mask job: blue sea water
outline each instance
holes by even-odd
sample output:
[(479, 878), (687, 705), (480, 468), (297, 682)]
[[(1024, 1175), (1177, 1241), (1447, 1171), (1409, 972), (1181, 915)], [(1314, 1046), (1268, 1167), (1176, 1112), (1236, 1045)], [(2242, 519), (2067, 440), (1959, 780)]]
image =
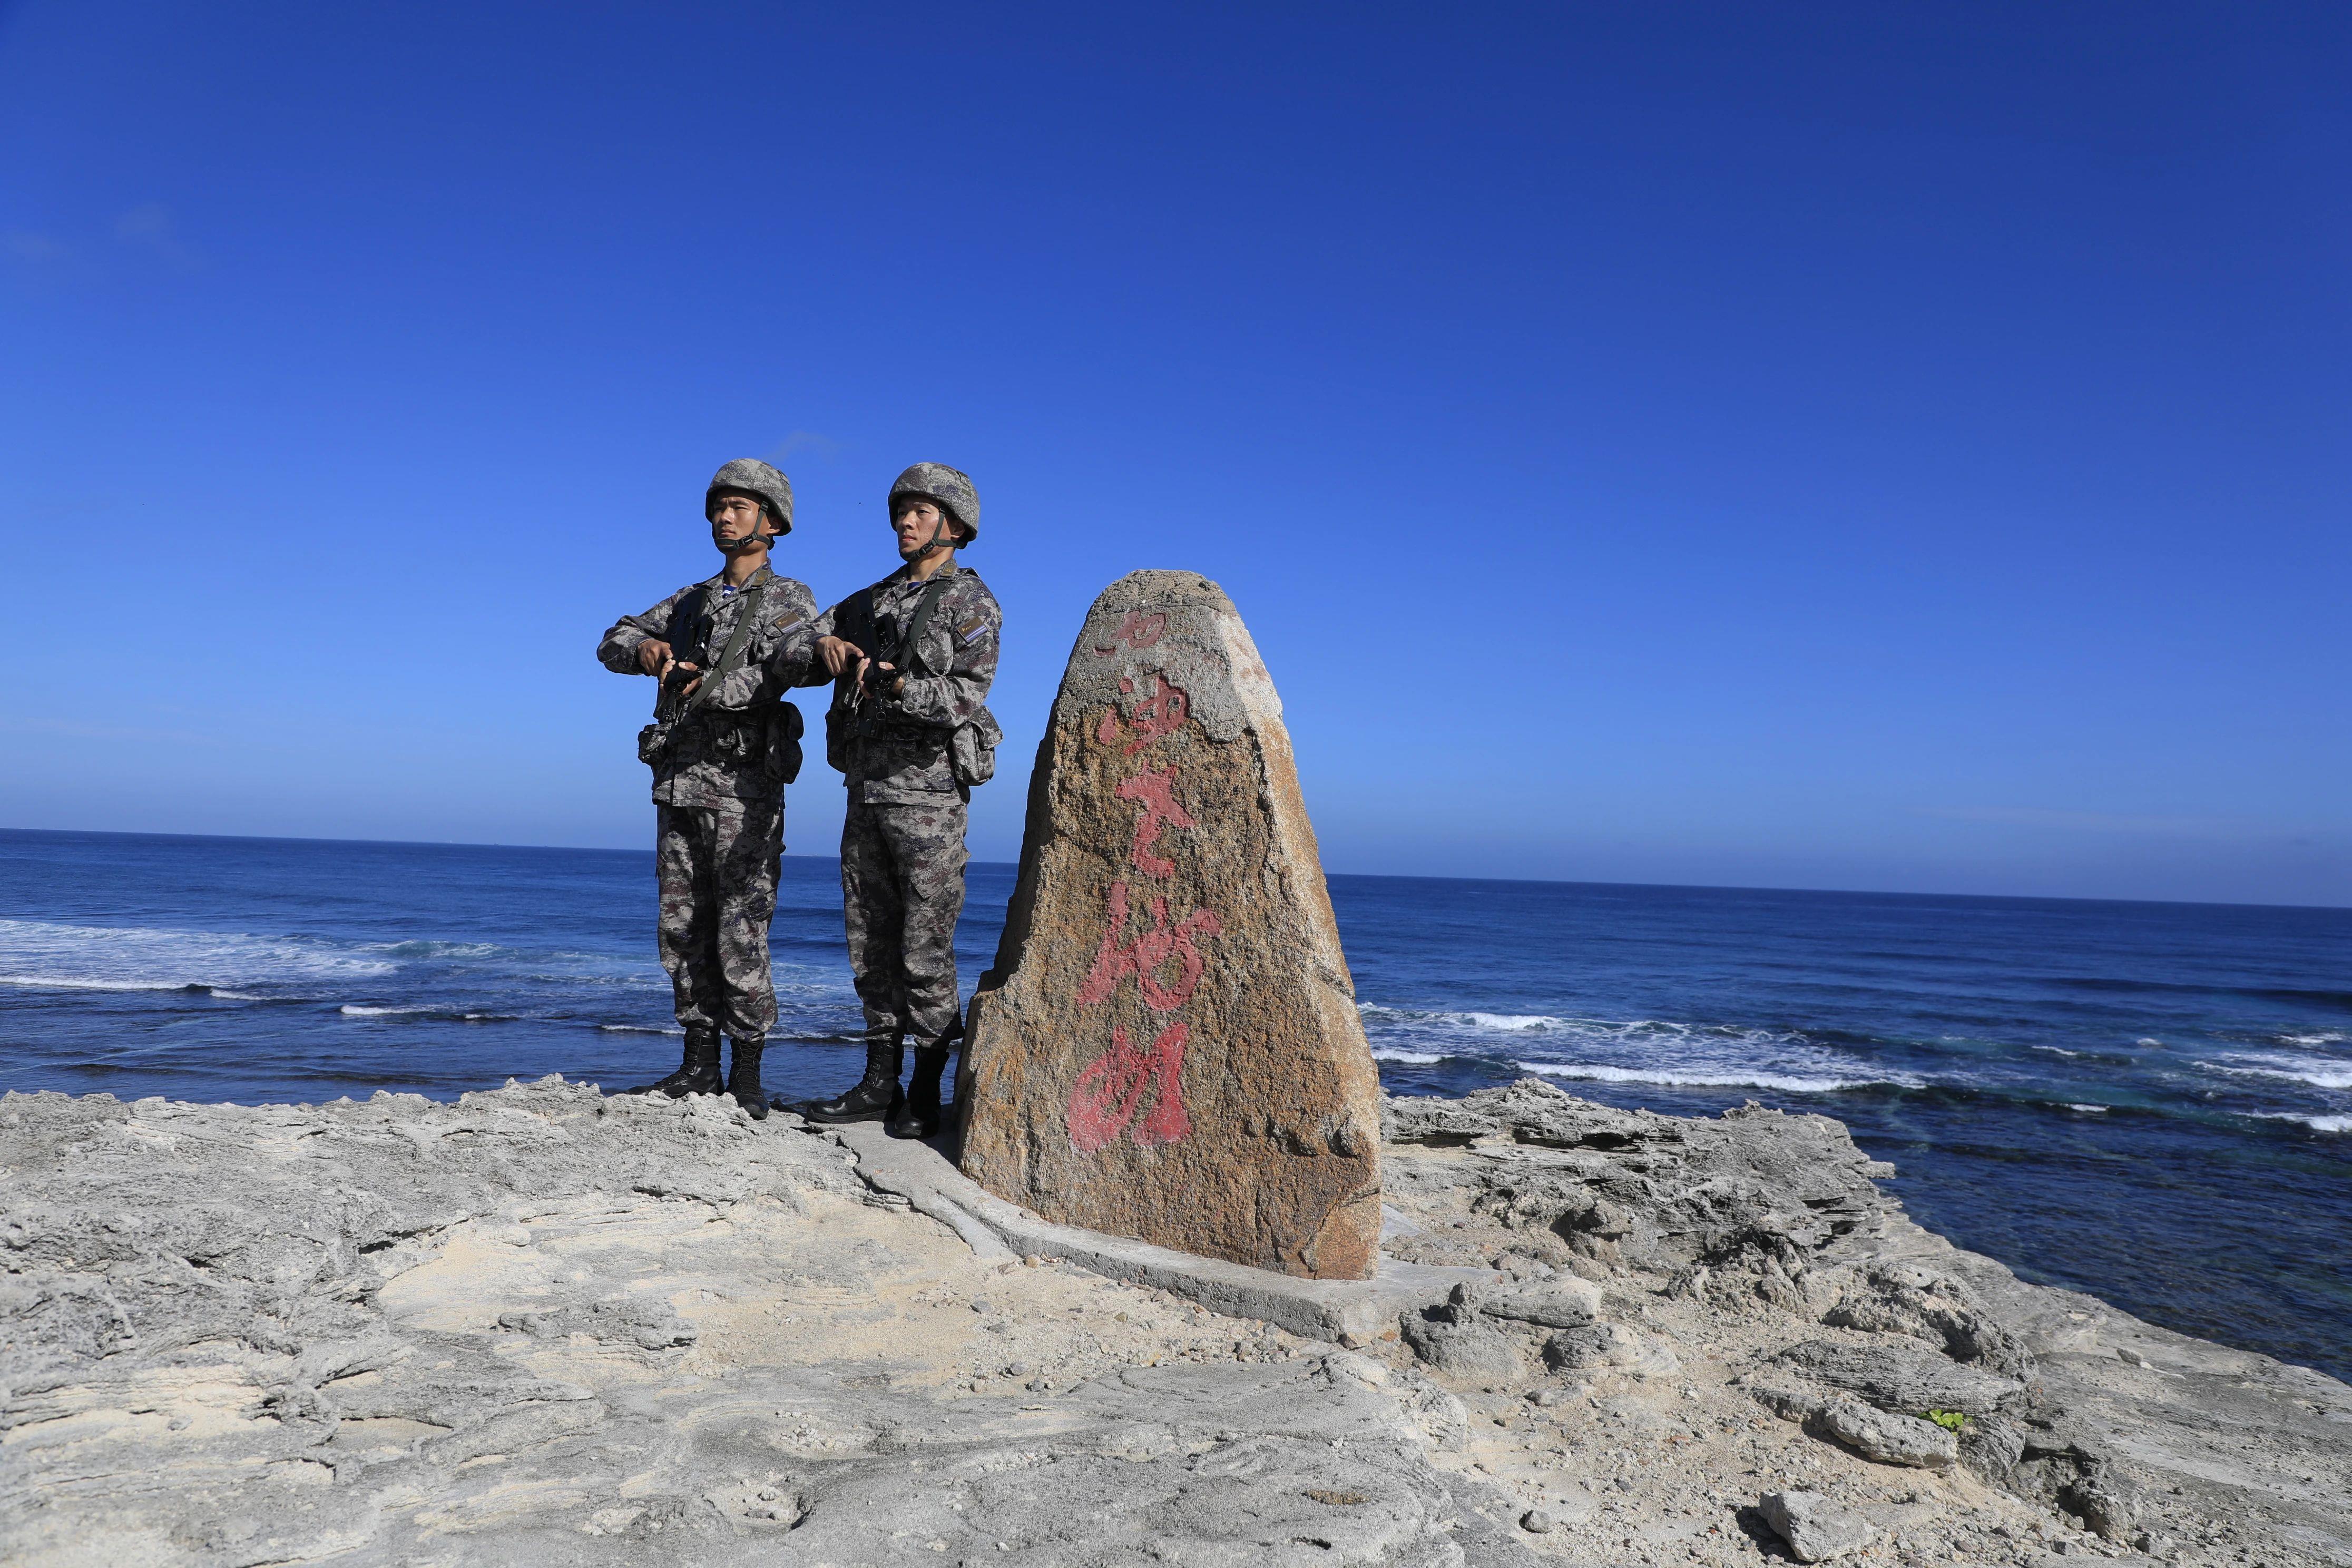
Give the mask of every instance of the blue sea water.
[[(1748, 1100), (1840, 1117), (1867, 1150), (1900, 1167), (1894, 1189), (1921, 1222), (2039, 1280), (2085, 1289), (2161, 1324), (2352, 1375), (2352, 910), (1339, 877), (1330, 882), (1370, 1038), (1391, 1089), (1454, 1094), (1532, 1073), (1610, 1104), (1707, 1114)], [(620, 1087), (676, 1065), (667, 982), (654, 958), (650, 853), (0, 831), (0, 1088), (256, 1102), (408, 1089), (439, 1097), (552, 1071)], [(768, 1079), (788, 1095), (835, 1090), (857, 1075), (857, 1010), (845, 963), (835, 863), (788, 857), (772, 941), (781, 1016)], [(967, 989), (992, 957), (1013, 868), (975, 865), (960, 941)]]

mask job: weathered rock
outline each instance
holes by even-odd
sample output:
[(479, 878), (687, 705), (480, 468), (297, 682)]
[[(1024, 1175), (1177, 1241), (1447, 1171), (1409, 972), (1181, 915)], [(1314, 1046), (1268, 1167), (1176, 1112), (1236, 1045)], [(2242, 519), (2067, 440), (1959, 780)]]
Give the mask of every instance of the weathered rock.
[(1403, 1338), (1421, 1361), (1440, 1372), (1465, 1382), (1516, 1381), (1524, 1375), (1528, 1366), (1517, 1345), (1485, 1321), (1480, 1313), (1486, 1292), (1466, 1281), (1454, 1287), (1446, 1302), (1425, 1310), (1404, 1313), (1399, 1325)]
[(1837, 1399), (1826, 1405), (1816, 1418), (1821, 1431), (1870, 1459), (1888, 1465), (1939, 1468), (1950, 1467), (1959, 1458), (1957, 1435), (1934, 1423), (1908, 1415), (1878, 1410), (1852, 1399)]
[(1097, 600), (1074, 647), (1033, 776), (1020, 877), (994, 966), (983, 978), (971, 1011), (961, 1165), (982, 1185), (1048, 1218), (1297, 1276), (1364, 1279), (1373, 1273), (1380, 1225), (1380, 1096), (1273, 684), (1232, 604), (1214, 584), (1190, 573), (1147, 571), (1123, 577)]
[(1943, 1351), (1952, 1359), (2010, 1373), (2031, 1373), (2033, 1359), (2013, 1333), (1995, 1321), (1966, 1282), (1947, 1272), (1907, 1262), (1875, 1265), (1863, 1269), (1821, 1321), (1830, 1325), (1915, 1337)]
[(1488, 1316), (1553, 1328), (1570, 1328), (1592, 1322), (1601, 1308), (1601, 1293), (1599, 1285), (1569, 1275), (1541, 1283), (1488, 1291), (1480, 1298), (1477, 1308)]
[(1878, 1531), (1864, 1518), (1817, 1493), (1800, 1491), (1767, 1493), (1759, 1500), (1759, 1510), (1767, 1523), (1787, 1542), (1793, 1556), (1801, 1563), (1818, 1563), (1861, 1549), (1874, 1539)]
[[(847, 1150), (708, 1099), (614, 1098), (552, 1081), (436, 1104), (410, 1095), (319, 1107), (206, 1107), (53, 1095), (0, 1098), (0, 1563), (36, 1568), (130, 1563), (230, 1568), (266, 1563), (727, 1568), (773, 1563), (1290, 1563), (1528, 1568), (1508, 1523), (1522, 1506), (1429, 1463), (1428, 1446), (1463, 1443), (1462, 1404), (1424, 1379), (1346, 1353), (1128, 1365), (1090, 1340), (1138, 1331), (1103, 1304), (1087, 1331), (1040, 1300), (1063, 1271), (984, 1264), (929, 1219), (876, 1208)], [(1007, 1321), (1053, 1358), (1051, 1405), (1010, 1384), (964, 1393), (1002, 1363), (986, 1331)]]
[(1779, 1362), (1832, 1386), (1859, 1395), (1883, 1409), (1908, 1412), (1945, 1409), (1973, 1415), (1989, 1415), (2024, 1391), (2021, 1383), (1953, 1362), (1925, 1348), (1899, 1342), (1863, 1344), (1820, 1340), (1804, 1342), (1780, 1353)]
[(1550, 1337), (1544, 1349), (1545, 1361), (1557, 1371), (1608, 1371), (1655, 1375), (1675, 1371), (1679, 1362), (1669, 1348), (1649, 1342), (1623, 1324), (1591, 1323), (1565, 1330)]
[(1419, 1359), (1436, 1371), (1465, 1383), (1515, 1381), (1526, 1375), (1527, 1363), (1514, 1344), (1501, 1333), (1475, 1323), (1455, 1324), (1428, 1320), (1416, 1314), (1408, 1316), (1401, 1324), (1402, 1336)]
[(1444, 1147), (1470, 1143), (1481, 1189), (1473, 1206), (1512, 1228), (1539, 1231), (1584, 1257), (1682, 1274), (1682, 1290), (1733, 1310), (1769, 1304), (1811, 1318), (1837, 1300), (1828, 1295), (1815, 1307), (1795, 1279), (1832, 1244), (1865, 1238), (1895, 1211), (1872, 1183), (1893, 1169), (1861, 1153), (1834, 1120), (1748, 1107), (1701, 1121), (1618, 1110), (1579, 1100), (1540, 1080), (1525, 1079), (1454, 1100), (1412, 1098), (1391, 1100), (1385, 1122), (1391, 1141)]
[[(1612, 1267), (1607, 1304), (1689, 1362), (1693, 1376), (1641, 1380), (1596, 1370), (1531, 1391), (1533, 1328), (1494, 1309), (1565, 1281), (1476, 1199), (1533, 1185), (1570, 1149), (1507, 1138), (1391, 1150), (1386, 1196), (1399, 1230), (1503, 1261), (1426, 1321), (1495, 1331), (1523, 1357), (1522, 1375), (1444, 1386), (1393, 1342), (1339, 1352), (1069, 1268), (982, 1254), (887, 1192), (862, 1152), (707, 1100), (603, 1099), (585, 1087), (546, 1082), (437, 1105), (409, 1095), (301, 1109), (0, 1096), (0, 1562), (38, 1568), (100, 1563), (982, 1563), (1022, 1568), (1097, 1562), (1527, 1564), (1528, 1546), (1596, 1563), (1661, 1554), (1615, 1547), (1703, 1536), (1747, 1476), (1806, 1472), (1818, 1492), (1864, 1500), (1890, 1560), (1979, 1563), (2039, 1560), (2037, 1542), (2098, 1555), (2071, 1525), (2177, 1545), (2183, 1558), (2303, 1568), (2352, 1565), (2352, 1506), (2338, 1485), (2352, 1453), (2352, 1389), (2314, 1372), (2158, 1330), (2082, 1295), (2030, 1285), (1902, 1220), (1803, 1250), (1795, 1281), (1829, 1310), (1892, 1263), (1962, 1281), (1978, 1311), (2038, 1358), (2030, 1386), (1955, 1360), (1956, 1340), (1834, 1327), (1672, 1291), (1670, 1218), (1704, 1202), (1696, 1166), (1756, 1171), (1817, 1119), (1744, 1117), (1649, 1129), (1604, 1158), (1654, 1269)], [(1843, 1447), (1757, 1420), (1752, 1398), (1806, 1422), (1851, 1392), (1961, 1409), (1972, 1389), (1996, 1396), (1961, 1429), (1962, 1479), (1890, 1497), (1890, 1474)], [(1820, 1172), (1758, 1179), (1763, 1212), (1791, 1214)], [(1569, 1523), (1539, 1542), (1515, 1525), (1536, 1508)], [(1527, 1165), (1497, 1184), (1480, 1176), (1500, 1152)], [(2116, 1358), (2137, 1347), (2164, 1374)]]

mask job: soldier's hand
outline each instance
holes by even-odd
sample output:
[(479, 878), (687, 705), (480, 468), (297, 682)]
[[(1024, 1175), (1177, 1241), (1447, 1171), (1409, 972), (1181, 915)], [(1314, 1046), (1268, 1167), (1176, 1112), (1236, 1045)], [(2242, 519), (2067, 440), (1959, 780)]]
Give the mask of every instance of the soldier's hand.
[(670, 644), (658, 639), (647, 638), (638, 644), (637, 658), (643, 671), (658, 679), (665, 677), (670, 665), (674, 662), (674, 653)]
[(681, 676), (691, 673), (695, 678), (686, 682), (679, 689), (680, 698), (690, 698), (702, 680), (698, 667), (691, 662), (673, 661), (668, 668), (668, 674)]
[(817, 649), (828, 674), (836, 678), (853, 665), (863, 665), (866, 657), (856, 644), (835, 636), (828, 635), (818, 639)]

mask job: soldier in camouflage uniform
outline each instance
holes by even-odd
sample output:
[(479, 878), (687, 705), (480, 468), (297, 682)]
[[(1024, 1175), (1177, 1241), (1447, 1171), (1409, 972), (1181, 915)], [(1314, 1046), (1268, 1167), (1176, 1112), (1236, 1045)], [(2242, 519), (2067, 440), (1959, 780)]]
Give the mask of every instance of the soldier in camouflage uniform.
[(722, 466), (707, 489), (706, 509), (713, 542), (728, 559), (719, 574), (681, 589), (641, 615), (625, 616), (604, 635), (597, 655), (607, 669), (657, 679), (656, 722), (640, 736), (640, 754), (654, 768), (653, 798), (657, 809), (658, 945), (685, 1038), (683, 1065), (667, 1078), (626, 1092), (720, 1093), (719, 1034), (733, 1040), (733, 1060), (723, 1089), (756, 1119), (769, 1114), (759, 1072), (765, 1037), (776, 1016), (768, 948), (782, 840), (783, 787), (799, 766), (799, 714), (782, 696), (818, 668), (815, 599), (804, 584), (773, 574), (766, 563), (772, 542), (792, 529), (793, 496), (786, 476), (762, 462), (743, 458)]
[[(845, 923), (851, 960), (866, 1021), (867, 1068), (860, 1083), (835, 1100), (804, 1108), (813, 1120), (835, 1122), (883, 1119), (894, 1137), (930, 1136), (942, 1123), (940, 1086), (950, 1047), (961, 1033), (953, 937), (963, 898), (969, 788), (991, 776), (1001, 731), (983, 703), (997, 665), (1002, 616), (997, 602), (978, 575), (958, 564), (955, 552), (976, 539), (980, 505), (969, 477), (941, 464), (921, 463), (906, 469), (890, 488), (888, 505), (903, 567), (821, 617), (819, 657), (836, 684), (828, 726), (828, 761), (844, 772), (849, 797), (842, 846)], [(903, 1097), (898, 1092), (902, 1038), (912, 1037), (915, 1071)]]

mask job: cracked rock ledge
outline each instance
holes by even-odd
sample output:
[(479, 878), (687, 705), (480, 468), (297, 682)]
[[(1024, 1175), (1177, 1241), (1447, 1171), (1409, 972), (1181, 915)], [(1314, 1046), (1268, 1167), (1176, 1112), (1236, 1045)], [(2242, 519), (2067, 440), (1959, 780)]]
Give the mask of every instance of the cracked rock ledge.
[(1353, 1351), (1052, 1261), (982, 1256), (945, 1224), (861, 1180), (855, 1152), (781, 1114), (759, 1124), (716, 1099), (630, 1100), (553, 1079), (438, 1103), (410, 1095), (262, 1109), (10, 1093), (0, 1103), (0, 1555), (6, 1564), (1085, 1564), (2037, 1563), (2058, 1559), (2352, 1566), (2352, 1389), (2317, 1373), (2150, 1327), (2085, 1296), (2032, 1286), (1910, 1224), (1837, 1121), (1749, 1108), (1705, 1120), (1613, 1110), (1528, 1081), (1457, 1100), (1390, 1100), (1383, 1153), (1391, 1257), (1481, 1273)]

